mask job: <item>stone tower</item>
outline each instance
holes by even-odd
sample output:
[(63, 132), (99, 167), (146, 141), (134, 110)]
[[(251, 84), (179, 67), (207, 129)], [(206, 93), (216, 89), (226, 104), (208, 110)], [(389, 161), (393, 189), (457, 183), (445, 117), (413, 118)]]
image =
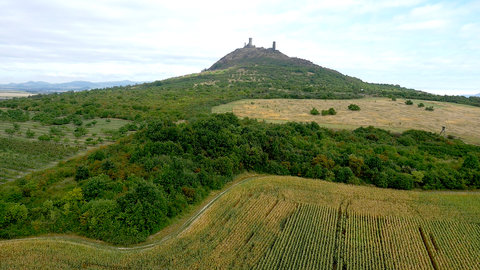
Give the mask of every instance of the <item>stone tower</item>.
[(276, 43), (274, 40), (273, 43), (272, 48), (274, 52), (276, 49)]
[(247, 47), (252, 47), (253, 46), (252, 43), (252, 38), (249, 38), (249, 41)]

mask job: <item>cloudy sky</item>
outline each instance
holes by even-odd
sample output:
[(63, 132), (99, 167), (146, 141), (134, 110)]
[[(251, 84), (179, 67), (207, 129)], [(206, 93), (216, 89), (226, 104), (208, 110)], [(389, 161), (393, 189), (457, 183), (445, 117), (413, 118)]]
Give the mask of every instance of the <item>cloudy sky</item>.
[(51, 82), (63, 82), (75, 80), (104, 81), (122, 80), (151, 81), (196, 72), (209, 67), (221, 57), (239, 47), (252, 36), (255, 46), (270, 47), (273, 40), (277, 41), (277, 48), (287, 55), (308, 59), (315, 63), (370, 82), (389, 83), (442, 94), (471, 94), (480, 92), (480, 1), (426, 1), (420, 0), (358, 1), (350, 0), (274, 1), (246, 0), (234, 2), (222, 0), (205, 1), (105, 0), (0, 0), (0, 83), (40, 80)]

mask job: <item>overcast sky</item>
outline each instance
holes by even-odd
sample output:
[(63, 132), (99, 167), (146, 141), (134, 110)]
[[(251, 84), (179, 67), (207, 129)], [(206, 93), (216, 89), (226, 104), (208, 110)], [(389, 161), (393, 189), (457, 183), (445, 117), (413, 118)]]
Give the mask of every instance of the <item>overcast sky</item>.
[(347, 0), (277, 1), (246, 0), (234, 2), (222, 0), (208, 1), (100, 0), (0, 0), (0, 83), (34, 81), (63, 82), (75, 80), (106, 81), (121, 80), (150, 81), (197, 72), (209, 67), (222, 56), (240, 47), (251, 37), (255, 46), (270, 47), (273, 40), (277, 41), (277, 49), (288, 55), (307, 59), (317, 64), (369, 82), (390, 83), (441, 94), (472, 94), (480, 92), (480, 1), (432, 1), (410, 0), (360, 1)]

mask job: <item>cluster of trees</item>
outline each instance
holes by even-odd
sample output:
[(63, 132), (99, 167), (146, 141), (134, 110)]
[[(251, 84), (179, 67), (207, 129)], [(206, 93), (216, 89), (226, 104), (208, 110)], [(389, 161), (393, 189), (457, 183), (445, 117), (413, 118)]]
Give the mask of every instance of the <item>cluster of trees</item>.
[[(205, 117), (179, 124), (165, 120), (152, 122), (144, 129), (114, 145), (96, 150), (84, 157), (61, 164), (58, 168), (37, 173), (10, 185), (2, 186), (0, 193), (0, 233), (3, 238), (46, 232), (73, 232), (115, 243), (133, 243), (141, 241), (167, 224), (170, 219), (183, 211), (191, 204), (203, 199), (210, 190), (220, 188), (235, 175), (245, 170), (280, 175), (291, 175), (323, 179), (330, 181), (357, 184), (371, 184), (376, 186), (403, 189), (421, 188), (426, 189), (460, 189), (480, 187), (479, 147), (444, 138), (435, 134), (421, 131), (408, 131), (399, 135), (371, 127), (357, 129), (353, 131), (335, 131), (319, 127), (317, 123), (268, 124), (247, 119), (241, 120), (230, 113)], [(50, 188), (63, 179), (73, 179), (63, 193), (57, 191), (52, 197)]]

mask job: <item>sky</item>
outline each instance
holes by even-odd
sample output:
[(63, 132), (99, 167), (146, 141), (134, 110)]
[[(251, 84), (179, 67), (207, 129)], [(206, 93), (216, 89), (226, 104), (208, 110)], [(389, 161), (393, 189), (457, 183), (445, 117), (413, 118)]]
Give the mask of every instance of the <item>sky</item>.
[(272, 41), (276, 41), (278, 50), (290, 56), (304, 58), (317, 64), (369, 82), (394, 84), (434, 93), (455, 95), (480, 93), (480, 1), (439, 1), (405, 0), (374, 1), (370, 0), (306, 0), (288, 1), (256, 0), (231, 1), (219, 0), (190, 1), (120, 0), (0, 0), (0, 83), (33, 81), (66, 82), (75, 80), (104, 81), (128, 80), (139, 81), (150, 81), (199, 72), (233, 50), (243, 46), (250, 36), (257, 47), (271, 47)]

